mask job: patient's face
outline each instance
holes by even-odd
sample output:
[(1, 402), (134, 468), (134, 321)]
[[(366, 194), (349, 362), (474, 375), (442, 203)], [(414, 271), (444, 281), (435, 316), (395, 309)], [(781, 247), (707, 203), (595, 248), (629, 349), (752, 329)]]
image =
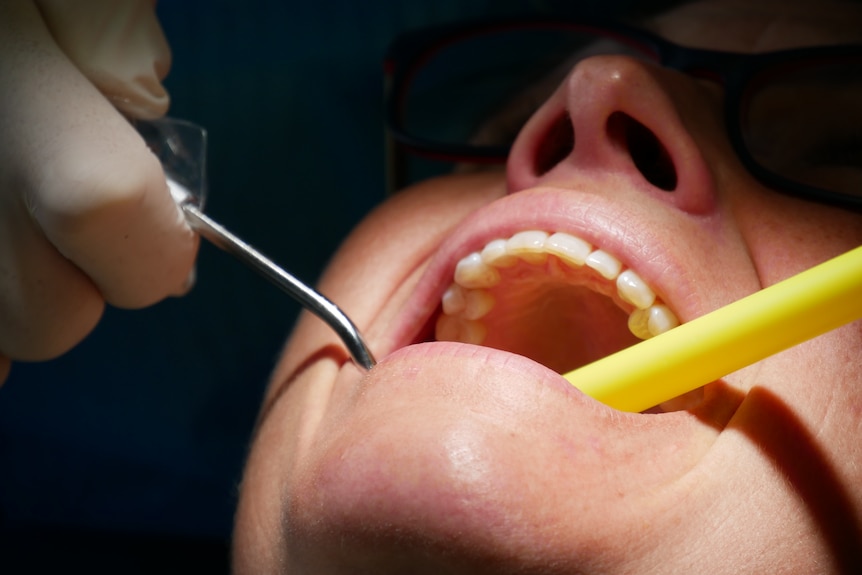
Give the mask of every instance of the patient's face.
[[(368, 218), (345, 243), (323, 279), (321, 288), (357, 322), (381, 363), (366, 374), (349, 363), (337, 338), (316, 318), (302, 318), (271, 382), (243, 481), (235, 535), (235, 565), (240, 572), (341, 573), (804, 573), (859, 572), (862, 529), (862, 327), (854, 323), (707, 385), (702, 391), (642, 414), (619, 413), (579, 393), (557, 374), (637, 341), (626, 324), (641, 296), (662, 309), (653, 330), (700, 316), (862, 243), (862, 215), (789, 197), (763, 187), (739, 164), (724, 134), (720, 86), (621, 57), (602, 57), (583, 61), (522, 131), (506, 170), (432, 180), (396, 195)], [(710, 1), (679, 9), (656, 21), (654, 28), (673, 41), (709, 48), (760, 51), (862, 38), (862, 11), (856, 6), (793, 2)], [(612, 116), (644, 125), (669, 153), (658, 173), (633, 159), (639, 150), (616, 139)], [(613, 280), (617, 261), (649, 287), (621, 296)], [(577, 140), (573, 151), (554, 141), (551, 127), (562, 116), (570, 122)], [(529, 251), (531, 233), (563, 233), (538, 253)], [(678, 180), (672, 192), (657, 186), (669, 172)], [(487, 247), (488, 265), (466, 257)], [(581, 249), (588, 255), (588, 265), (575, 264)]]

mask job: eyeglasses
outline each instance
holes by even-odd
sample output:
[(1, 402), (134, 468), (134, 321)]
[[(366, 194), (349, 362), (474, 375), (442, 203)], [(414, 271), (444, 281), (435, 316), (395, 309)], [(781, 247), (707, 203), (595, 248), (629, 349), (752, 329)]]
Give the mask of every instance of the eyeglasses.
[(624, 54), (720, 83), (725, 91), (725, 115), (728, 137), (741, 161), (752, 174), (771, 188), (812, 200), (856, 208), (862, 207), (862, 45), (816, 47), (757, 54), (745, 54), (685, 48), (642, 30), (626, 26), (540, 20), (517, 20), (434, 27), (403, 35), (390, 46), (386, 59), (390, 179), (396, 187), (405, 183), (406, 152), (449, 162), (503, 163), (520, 128), (580, 60), (595, 55)]

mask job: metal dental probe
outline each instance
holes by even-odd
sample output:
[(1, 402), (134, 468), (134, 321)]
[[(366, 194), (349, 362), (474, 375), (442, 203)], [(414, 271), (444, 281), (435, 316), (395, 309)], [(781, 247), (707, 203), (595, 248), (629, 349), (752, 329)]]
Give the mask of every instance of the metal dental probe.
[(345, 345), (354, 363), (367, 370), (372, 368), (376, 362), (356, 326), (338, 306), (316, 291), (303, 283), (202, 212), (206, 193), (206, 158), (207, 138), (206, 129), (192, 122), (170, 117), (149, 120), (136, 120), (133, 125), (163, 167), (171, 195), (184, 214), (185, 219), (193, 230), (216, 246), (229, 253), (267, 278), (293, 298), (306, 309), (321, 319), (333, 329)]
[(371, 369), (376, 363), (372, 354), (354, 323), (346, 315), (340, 308), (324, 296), (303, 283), (206, 215), (193, 202), (178, 202), (191, 228), (214, 245), (227, 252), (257, 271), (291, 296), (306, 309), (327, 323), (337, 334), (346, 346), (351, 357), (355, 364), (367, 370)]

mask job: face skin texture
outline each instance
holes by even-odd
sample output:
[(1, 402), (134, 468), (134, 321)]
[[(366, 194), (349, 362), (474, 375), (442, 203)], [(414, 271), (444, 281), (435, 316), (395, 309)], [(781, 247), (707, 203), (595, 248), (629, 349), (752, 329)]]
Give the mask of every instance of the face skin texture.
[[(288, 345), (265, 398), (242, 485), (235, 530), (234, 565), (239, 573), (816, 573), (861, 572), (862, 502), (862, 370), (862, 325), (851, 324), (708, 385), (685, 410), (643, 414), (620, 413), (587, 398), (551, 370), (521, 355), (462, 343), (432, 342), (434, 313), (460, 259), (494, 239), (533, 229), (569, 231), (612, 253), (642, 276), (684, 323), (861, 244), (862, 215), (782, 195), (759, 184), (741, 165), (725, 136), (720, 86), (623, 57), (595, 57), (581, 63), (521, 132), (504, 173), (463, 174), (423, 183), (393, 197), (358, 227), (333, 260), (320, 286), (361, 328), (381, 363), (365, 375), (351, 364), (337, 338), (318, 319), (303, 317)], [(862, 42), (862, 11), (858, 7), (810, 2), (712, 1), (679, 8), (651, 24), (662, 35), (686, 45), (759, 52), (836, 40)], [(650, 184), (608, 118), (619, 112), (645, 126), (666, 149), (678, 180), (673, 192)], [(584, 317), (556, 333), (535, 326), (539, 307), (532, 299), (529, 311), (509, 325), (547, 347), (567, 336), (583, 343), (624, 326), (625, 318)], [(561, 155), (547, 137), (559, 117), (567, 117), (575, 132), (575, 148)], [(499, 307), (519, 307), (512, 299)]]

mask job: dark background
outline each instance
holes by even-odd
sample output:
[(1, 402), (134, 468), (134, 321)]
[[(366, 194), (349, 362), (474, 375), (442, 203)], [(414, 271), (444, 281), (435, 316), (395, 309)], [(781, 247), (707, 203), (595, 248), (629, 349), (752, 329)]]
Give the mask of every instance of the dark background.
[[(0, 394), (0, 573), (40, 573), (61, 567), (123, 573), (226, 572), (233, 510), (247, 444), (263, 389), (299, 308), (291, 299), (225, 254), (204, 243), (199, 254), (197, 285), (189, 295), (137, 311), (108, 309), (97, 329), (75, 350), (52, 362), (16, 365)], [(170, 115), (198, 122), (209, 130), (209, 214), (301, 278), (312, 283), (343, 236), (384, 194), (382, 55), (390, 39), (400, 31), (427, 24), (500, 14), (561, 13), (574, 9), (605, 15), (631, 2), (624, 0), (389, 0), (247, 1), (162, 0), (157, 8), (175, 58), (166, 84), (173, 97)]]

